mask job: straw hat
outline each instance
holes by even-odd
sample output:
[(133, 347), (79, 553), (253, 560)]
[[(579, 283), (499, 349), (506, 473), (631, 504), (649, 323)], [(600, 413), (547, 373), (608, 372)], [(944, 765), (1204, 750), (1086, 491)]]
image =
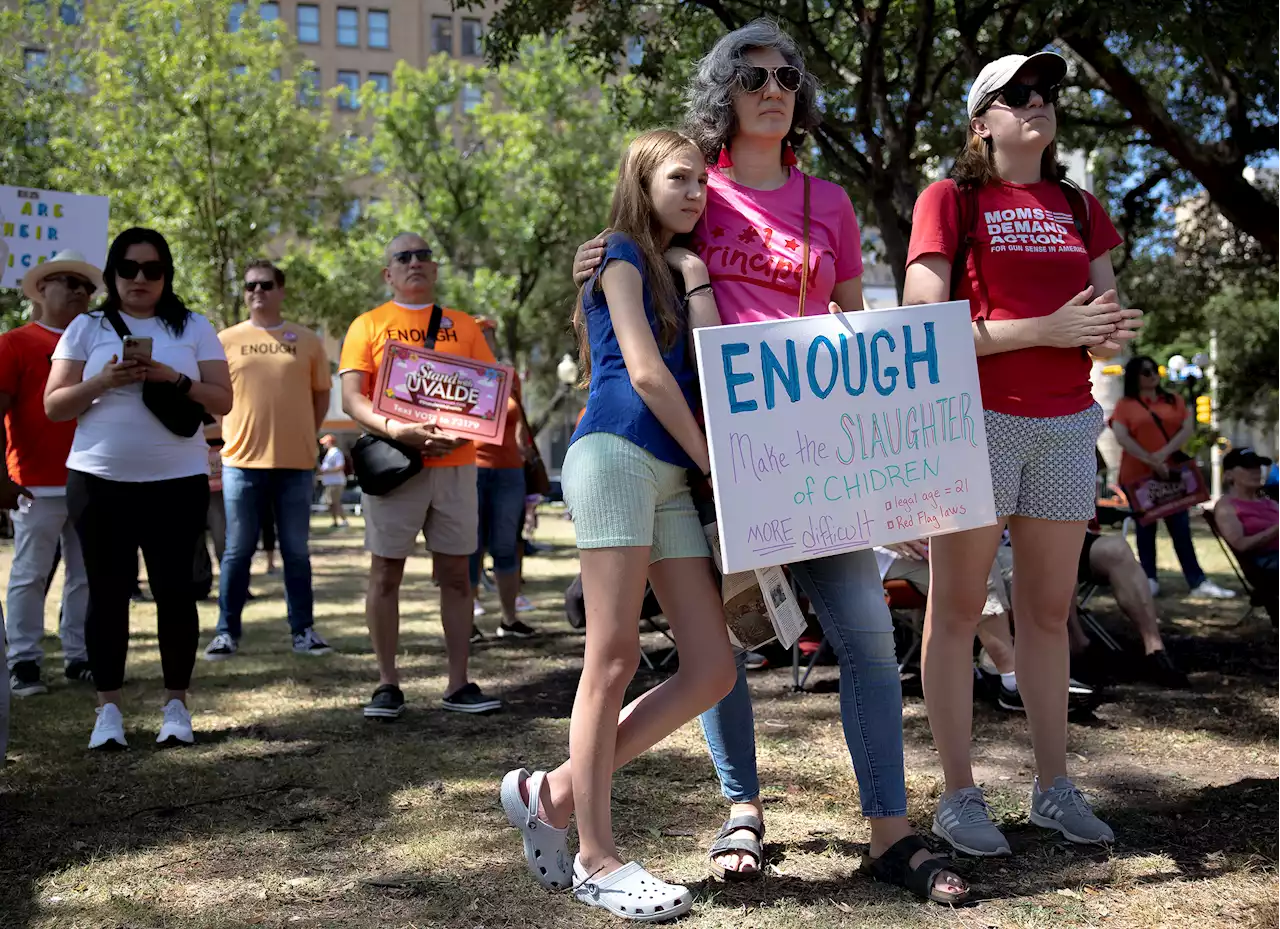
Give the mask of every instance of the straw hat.
[(40, 302), (41, 296), (37, 285), (48, 276), (63, 273), (75, 273), (92, 282), (96, 290), (101, 291), (104, 286), (102, 271), (88, 262), (80, 252), (69, 249), (57, 253), (51, 258), (26, 272), (22, 279), (23, 294), (34, 302)]

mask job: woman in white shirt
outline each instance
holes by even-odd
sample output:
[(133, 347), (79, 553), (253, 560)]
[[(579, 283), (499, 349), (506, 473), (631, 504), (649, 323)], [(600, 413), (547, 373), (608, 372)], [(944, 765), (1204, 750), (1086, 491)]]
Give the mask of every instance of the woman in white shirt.
[[(166, 699), (158, 743), (195, 741), (185, 701), (198, 645), (198, 620), (193, 575), (195, 549), (205, 522), (209, 493), (207, 444), (199, 427), (189, 437), (170, 430), (144, 401), (144, 383), (172, 385), (171, 394), (184, 395), (209, 414), (224, 415), (232, 408), (232, 393), (225, 355), (211, 323), (202, 315), (191, 312), (173, 291), (173, 258), (163, 235), (153, 230), (131, 227), (112, 242), (104, 274), (107, 294), (102, 306), (73, 320), (55, 349), (45, 394), (46, 411), (51, 421), (78, 420), (68, 462), (68, 510), (81, 541), (90, 591), (85, 640), (100, 704), (89, 748), (126, 748), (120, 700), (128, 640), (129, 597), (136, 573), (137, 551), (141, 548), (155, 602)], [(127, 361), (116, 320), (138, 341)]]

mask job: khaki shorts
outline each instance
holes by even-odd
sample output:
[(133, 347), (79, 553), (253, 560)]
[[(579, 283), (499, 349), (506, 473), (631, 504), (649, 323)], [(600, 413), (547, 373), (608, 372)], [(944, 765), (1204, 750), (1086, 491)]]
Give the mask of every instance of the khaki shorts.
[(387, 559), (404, 559), (414, 553), (418, 532), (424, 533), (427, 550), (438, 554), (467, 556), (476, 552), (478, 532), (478, 506), (476, 465), (426, 467), (418, 474), (390, 493), (380, 496), (364, 495), (362, 501), (365, 523), (365, 546), (370, 553)]
[(342, 496), (345, 488), (341, 485), (324, 485), (324, 496), (326, 503), (332, 507), (336, 504), (341, 504)]

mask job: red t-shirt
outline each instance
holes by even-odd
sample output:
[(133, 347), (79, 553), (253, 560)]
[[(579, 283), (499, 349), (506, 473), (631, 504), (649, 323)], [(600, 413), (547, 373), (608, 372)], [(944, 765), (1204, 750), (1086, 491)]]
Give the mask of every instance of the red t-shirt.
[[(1123, 241), (1097, 200), (1087, 191), (1089, 243), (1083, 243), (1074, 225), (1070, 204), (1057, 181), (1043, 181), (1028, 185), (999, 182), (980, 189), (971, 231), (972, 247), (953, 299), (969, 299), (975, 320), (985, 306), (988, 320), (1035, 318), (1053, 313), (1088, 286), (1089, 263)], [(1089, 374), (1092, 365), (1084, 349), (1038, 347), (978, 357), (983, 404), (987, 410), (1027, 417), (1055, 417), (1079, 413), (1093, 404)], [(907, 265), (924, 255), (940, 253), (952, 260), (961, 241), (959, 192), (950, 179), (929, 185), (916, 202)]]
[(10, 478), (27, 488), (64, 488), (67, 481), (67, 461), (76, 428), (76, 420), (54, 423), (47, 418), (44, 406), (44, 391), (51, 368), (51, 356), (62, 334), (33, 321), (0, 335), (0, 392), (9, 395), (10, 406), (4, 417), (7, 440), (6, 462)]

